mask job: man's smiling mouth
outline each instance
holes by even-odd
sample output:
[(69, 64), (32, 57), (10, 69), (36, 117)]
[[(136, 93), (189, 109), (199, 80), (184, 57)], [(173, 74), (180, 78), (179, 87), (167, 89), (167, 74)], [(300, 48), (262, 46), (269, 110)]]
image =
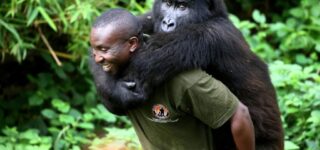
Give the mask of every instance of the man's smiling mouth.
[(104, 71), (109, 72), (110, 72), (110, 71), (112, 67), (112, 65), (110, 64), (103, 64), (102, 67)]

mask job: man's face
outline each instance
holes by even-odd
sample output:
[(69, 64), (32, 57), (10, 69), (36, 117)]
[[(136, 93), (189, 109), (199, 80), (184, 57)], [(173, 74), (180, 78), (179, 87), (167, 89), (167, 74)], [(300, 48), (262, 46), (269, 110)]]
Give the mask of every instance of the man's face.
[(109, 25), (105, 27), (92, 28), (90, 39), (91, 46), (93, 50), (93, 55), (95, 62), (101, 64), (104, 71), (108, 72), (112, 74), (116, 74), (121, 68), (119, 67), (121, 67), (127, 63), (130, 57), (130, 53), (132, 52), (132, 44), (131, 44), (129, 39), (125, 39), (126, 35), (124, 35), (125, 33), (115, 29), (113, 26)]

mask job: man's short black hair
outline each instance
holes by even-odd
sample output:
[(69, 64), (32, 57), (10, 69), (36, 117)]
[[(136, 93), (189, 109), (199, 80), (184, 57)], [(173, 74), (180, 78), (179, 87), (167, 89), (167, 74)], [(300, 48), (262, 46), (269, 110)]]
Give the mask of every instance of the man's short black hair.
[(128, 11), (124, 9), (118, 8), (114, 9), (111, 9), (101, 14), (95, 21), (93, 25), (93, 28), (100, 28), (108, 26), (106, 25), (111, 25), (124, 28), (126, 31), (128, 35), (126, 36), (138, 36), (139, 39), (142, 35), (142, 25), (136, 16), (135, 16)]

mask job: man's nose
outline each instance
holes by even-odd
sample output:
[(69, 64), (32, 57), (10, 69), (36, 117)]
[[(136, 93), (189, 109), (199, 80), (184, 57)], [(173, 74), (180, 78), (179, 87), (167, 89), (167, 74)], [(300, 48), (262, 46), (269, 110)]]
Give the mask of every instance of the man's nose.
[(93, 53), (93, 56), (96, 63), (101, 63), (103, 61), (103, 57), (100, 55)]

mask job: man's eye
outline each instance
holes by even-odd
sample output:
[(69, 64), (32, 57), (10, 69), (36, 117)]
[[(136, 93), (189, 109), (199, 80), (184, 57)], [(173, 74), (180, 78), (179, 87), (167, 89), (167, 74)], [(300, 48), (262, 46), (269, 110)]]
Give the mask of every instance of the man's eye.
[(107, 51), (107, 49), (105, 48), (100, 48), (100, 51)]

